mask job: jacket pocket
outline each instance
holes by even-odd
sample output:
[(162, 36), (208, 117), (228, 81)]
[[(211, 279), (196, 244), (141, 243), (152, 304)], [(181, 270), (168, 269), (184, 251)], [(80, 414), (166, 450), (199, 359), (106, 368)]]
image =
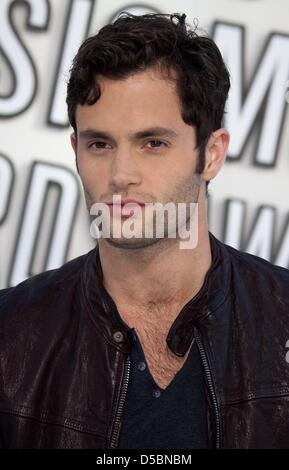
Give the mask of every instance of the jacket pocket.
[(249, 448), (262, 449), (289, 449), (289, 393), (276, 395), (259, 397), (222, 405), (221, 410), (222, 419), (224, 426), (223, 444), (225, 448), (238, 448), (245, 449)]
[(11, 410), (2, 410), (0, 413), (0, 447), (6, 449), (22, 449), (26, 448), (35, 449), (49, 449), (62, 448), (89, 449), (87, 448), (101, 449), (105, 448), (105, 434), (97, 430), (97, 424), (93, 430), (85, 423), (76, 422), (65, 418), (57, 420), (47, 416), (45, 419), (28, 415)]

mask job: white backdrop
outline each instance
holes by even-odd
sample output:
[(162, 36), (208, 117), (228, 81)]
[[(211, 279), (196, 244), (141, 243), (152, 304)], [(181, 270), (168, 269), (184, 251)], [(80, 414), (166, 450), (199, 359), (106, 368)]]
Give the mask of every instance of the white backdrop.
[(289, 0), (190, 0), (146, 2), (115, 2), (107, 0), (30, 0), (24, 1), (0, 0), (0, 288), (16, 284), (27, 277), (47, 269), (54, 268), (92, 248), (95, 242), (89, 235), (89, 222), (69, 140), (71, 130), (67, 125), (65, 98), (65, 82), (72, 57), (85, 37), (93, 33), (123, 10), (139, 13), (150, 11), (169, 13), (186, 13), (191, 24), (197, 19), (200, 27), (214, 37), (223, 53), (232, 77), (232, 85), (225, 122), (232, 135), (229, 156), (222, 171), (210, 185), (209, 210), (209, 229), (220, 239), (238, 248), (261, 256), (277, 264), (289, 267), (289, 134), (288, 130), (289, 84)]

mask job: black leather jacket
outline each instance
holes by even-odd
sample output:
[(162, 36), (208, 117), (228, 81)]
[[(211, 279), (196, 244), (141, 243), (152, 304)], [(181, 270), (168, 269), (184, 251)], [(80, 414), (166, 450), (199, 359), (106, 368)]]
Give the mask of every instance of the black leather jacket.
[[(101, 284), (101, 268), (97, 247), (87, 254), (67, 263), (60, 268), (37, 275), (12, 288), (0, 291), (0, 448), (114, 448), (118, 446), (122, 415), (130, 373), (130, 344), (113, 301)], [(211, 446), (219, 448), (289, 448), (289, 364), (286, 360), (286, 343), (289, 338), (289, 271), (271, 264), (258, 257), (240, 252), (222, 243), (210, 234), (213, 262), (200, 291), (182, 310), (172, 326), (167, 339), (168, 346), (177, 354), (183, 357), (195, 335), (203, 363), (208, 407), (208, 430)]]

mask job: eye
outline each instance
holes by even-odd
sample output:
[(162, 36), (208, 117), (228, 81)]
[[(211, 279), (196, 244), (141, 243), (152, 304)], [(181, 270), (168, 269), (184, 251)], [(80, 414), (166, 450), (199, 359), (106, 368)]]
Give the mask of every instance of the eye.
[(105, 145), (107, 145), (107, 143), (105, 142), (99, 141), (95, 141), (97, 142), (93, 142), (88, 145), (88, 148), (93, 149), (100, 150), (105, 149)]
[[(153, 144), (151, 148), (160, 148), (160, 146), (163, 145), (161, 146), (165, 146), (166, 148), (167, 144), (166, 143), (159, 140), (152, 140), (147, 143), (149, 144)], [(159, 145), (157, 144), (162, 144), (160, 145)]]

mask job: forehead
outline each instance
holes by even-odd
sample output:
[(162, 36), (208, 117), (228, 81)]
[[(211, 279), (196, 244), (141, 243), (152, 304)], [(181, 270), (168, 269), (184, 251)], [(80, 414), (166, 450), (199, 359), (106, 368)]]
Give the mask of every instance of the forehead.
[(146, 91), (150, 91), (154, 95), (161, 93), (160, 99), (167, 95), (169, 99), (178, 97), (176, 89), (176, 74), (173, 70), (169, 71), (159, 66), (152, 66), (154, 67), (149, 67), (144, 70), (133, 73), (124, 78), (120, 79), (110, 78), (99, 75), (96, 78), (100, 86), (102, 96), (104, 97), (108, 94), (114, 93), (120, 95), (125, 95), (128, 93), (134, 97), (138, 97), (141, 98)]
[(123, 79), (111, 79), (106, 77), (98, 76), (97, 79), (100, 89), (101, 95), (94, 105), (78, 105), (76, 109), (76, 116), (77, 126), (85, 126), (94, 124), (98, 126), (131, 127), (156, 126), (161, 125), (172, 126), (185, 125), (181, 115), (181, 103), (177, 91), (175, 81), (167, 76), (162, 74), (159, 70), (151, 68), (144, 71), (133, 74)]

